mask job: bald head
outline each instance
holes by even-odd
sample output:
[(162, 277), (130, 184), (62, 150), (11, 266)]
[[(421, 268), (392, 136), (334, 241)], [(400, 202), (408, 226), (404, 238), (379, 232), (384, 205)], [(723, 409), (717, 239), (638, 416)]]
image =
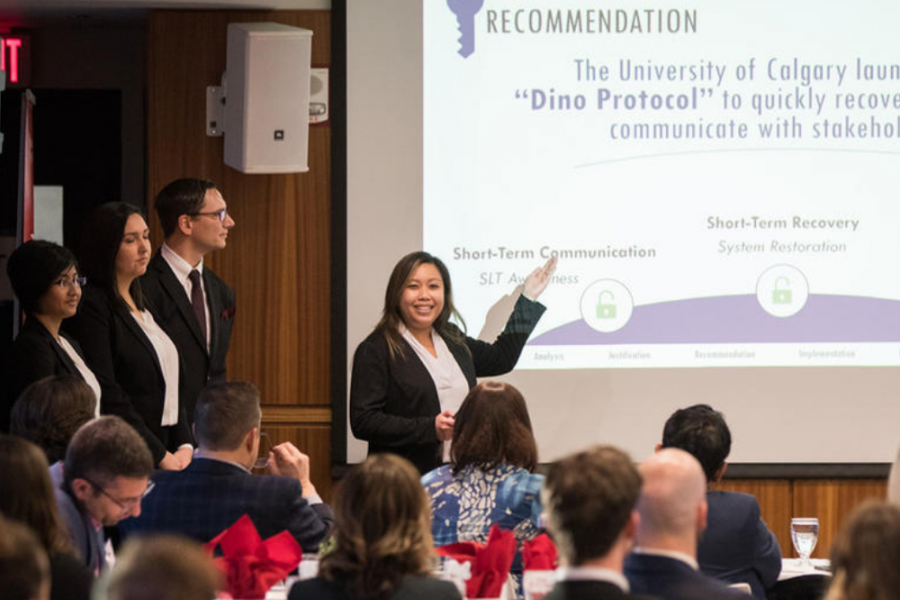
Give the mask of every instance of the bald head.
[(683, 450), (668, 448), (656, 453), (642, 464), (639, 469), (644, 481), (638, 505), (641, 521), (638, 544), (651, 548), (661, 540), (680, 541), (693, 545), (706, 523), (706, 479), (700, 463), (691, 455)]

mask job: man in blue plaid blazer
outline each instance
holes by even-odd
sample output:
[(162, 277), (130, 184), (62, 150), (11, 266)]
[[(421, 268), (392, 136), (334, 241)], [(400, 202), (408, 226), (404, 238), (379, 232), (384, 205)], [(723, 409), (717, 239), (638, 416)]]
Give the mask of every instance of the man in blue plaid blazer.
[(119, 523), (123, 537), (137, 533), (174, 532), (205, 543), (233, 524), (244, 514), (248, 514), (263, 540), (286, 529), (292, 534), (305, 552), (316, 552), (320, 543), (326, 536), (333, 522), (333, 515), (329, 506), (323, 503), (309, 477), (309, 458), (288, 441), (275, 447), (263, 460), (270, 475), (252, 475), (251, 470), (258, 462), (261, 416), (259, 391), (251, 383), (229, 382), (210, 386), (201, 393), (195, 409), (194, 433), (199, 446), (190, 465), (184, 471), (159, 471), (152, 477), (155, 487), (143, 500), (140, 516)]

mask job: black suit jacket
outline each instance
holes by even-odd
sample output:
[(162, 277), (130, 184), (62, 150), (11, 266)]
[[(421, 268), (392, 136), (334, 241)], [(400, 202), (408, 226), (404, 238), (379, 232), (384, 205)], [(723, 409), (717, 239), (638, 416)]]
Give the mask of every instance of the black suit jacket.
[[(410, 575), (403, 578), (400, 585), (389, 598), (393, 600), (460, 600), (460, 594), (453, 583), (424, 576), (414, 576)], [(319, 577), (297, 582), (289, 591), (288, 600), (362, 600), (350, 593), (347, 586), (339, 582), (332, 582)]]
[(782, 566), (781, 550), (776, 538), (760, 517), (760, 509), (756, 498), (749, 494), (730, 492), (709, 492), (707, 496), (708, 511), (706, 528), (698, 544), (697, 557), (702, 572), (728, 583), (746, 582), (750, 585), (754, 597), (764, 600), (766, 596), (765, 590), (772, 587), (777, 582)]
[(623, 600), (647, 598), (643, 596), (635, 596), (625, 592), (612, 583), (598, 580), (563, 580), (556, 583), (551, 591), (545, 596), (543, 600)]
[(626, 558), (624, 571), (633, 592), (658, 596), (664, 600), (747, 600), (748, 597), (746, 593), (730, 588), (723, 583), (694, 570), (691, 566), (678, 559), (662, 556), (633, 553)]
[[(10, 363), (6, 368), (11, 386), (4, 391), (5, 398), (3, 410), (3, 431), (8, 429), (10, 411), (21, 392), (32, 383), (48, 376), (71, 374), (84, 379), (71, 359), (40, 321), (33, 317), (27, 318), (13, 344)], [(78, 343), (70, 337), (61, 333), (73, 346), (78, 353), (84, 358)]]
[(292, 534), (305, 552), (316, 552), (319, 544), (325, 537), (333, 521), (332, 511), (327, 504), (309, 504), (302, 496), (302, 487), (295, 478), (250, 474), (233, 464), (197, 456), (183, 471), (159, 471), (152, 477), (156, 487), (142, 500), (141, 516), (120, 522), (119, 527), (124, 537), (136, 533), (152, 533), (167, 532), (185, 535), (203, 543), (207, 542), (230, 526), (246, 513), (254, 523), (261, 538), (266, 539), (284, 530)]
[(161, 424), (165, 390), (165, 383), (158, 357), (153, 346), (129, 311), (102, 290), (89, 284), (83, 290), (82, 302), (78, 314), (64, 322), (64, 326), (81, 345), (88, 365), (94, 373), (101, 386), (101, 413), (119, 416), (133, 426), (148, 444), (157, 465), (167, 451), (174, 451), (181, 445), (192, 440), (182, 404), (179, 399), (179, 420), (177, 425), (164, 429)]
[(235, 297), (233, 291), (208, 267), (204, 266), (202, 273), (203, 283), (206, 293), (210, 327), (210, 343), (208, 348), (188, 296), (165, 259), (158, 251), (150, 262), (146, 274), (140, 279), (143, 292), (158, 314), (158, 322), (178, 348), (184, 367), (184, 372), (181, 378), (181, 396), (184, 400), (188, 423), (192, 423), (196, 400), (200, 392), (210, 383), (224, 382), (226, 378), (226, 356), (229, 348), (235, 310)]
[[(374, 331), (358, 347), (354, 356), (351, 381), (350, 406), (350, 420), (353, 433), (357, 438), (369, 442), (369, 453), (390, 452), (406, 457), (424, 474), (440, 465), (440, 444), (435, 430), (434, 419), (441, 411), (437, 390), (427, 369), (413, 349), (403, 342), (403, 352), (391, 357), (386, 339), (380, 331)], [(501, 375), (513, 369), (530, 334), (545, 309), (543, 305), (520, 296), (502, 334), (491, 344), (466, 336), (464, 345), (455, 343), (445, 338), (448, 347), (459, 365), (471, 388), (476, 384), (476, 377)]]

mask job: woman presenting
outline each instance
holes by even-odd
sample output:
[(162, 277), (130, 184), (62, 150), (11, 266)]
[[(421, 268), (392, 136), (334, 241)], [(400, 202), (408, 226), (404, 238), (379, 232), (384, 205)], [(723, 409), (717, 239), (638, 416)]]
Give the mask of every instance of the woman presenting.
[(478, 377), (500, 375), (513, 370), (528, 337), (546, 308), (535, 301), (547, 286), (556, 266), (555, 257), (527, 276), (523, 291), (501, 335), (491, 344), (467, 336), (450, 321), (451, 316), (462, 322), (453, 304), (449, 272), (441, 260), (425, 252), (414, 252), (402, 258), (395, 267), (388, 282), (382, 318), (373, 331), (358, 347), (355, 353), (351, 380), (350, 411), (351, 428), (356, 437), (369, 443), (369, 453), (391, 452), (408, 458), (423, 474), (435, 468), (449, 455), (449, 442), (453, 434), (454, 415)]

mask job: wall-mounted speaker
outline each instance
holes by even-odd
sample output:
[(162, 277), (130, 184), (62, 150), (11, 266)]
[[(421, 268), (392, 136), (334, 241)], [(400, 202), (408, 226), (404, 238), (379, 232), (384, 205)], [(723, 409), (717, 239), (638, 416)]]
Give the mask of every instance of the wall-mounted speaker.
[(275, 23), (233, 23), (228, 25), (225, 103), (224, 163), (244, 173), (287, 173), (308, 171), (308, 137), (311, 51), (312, 31)]

